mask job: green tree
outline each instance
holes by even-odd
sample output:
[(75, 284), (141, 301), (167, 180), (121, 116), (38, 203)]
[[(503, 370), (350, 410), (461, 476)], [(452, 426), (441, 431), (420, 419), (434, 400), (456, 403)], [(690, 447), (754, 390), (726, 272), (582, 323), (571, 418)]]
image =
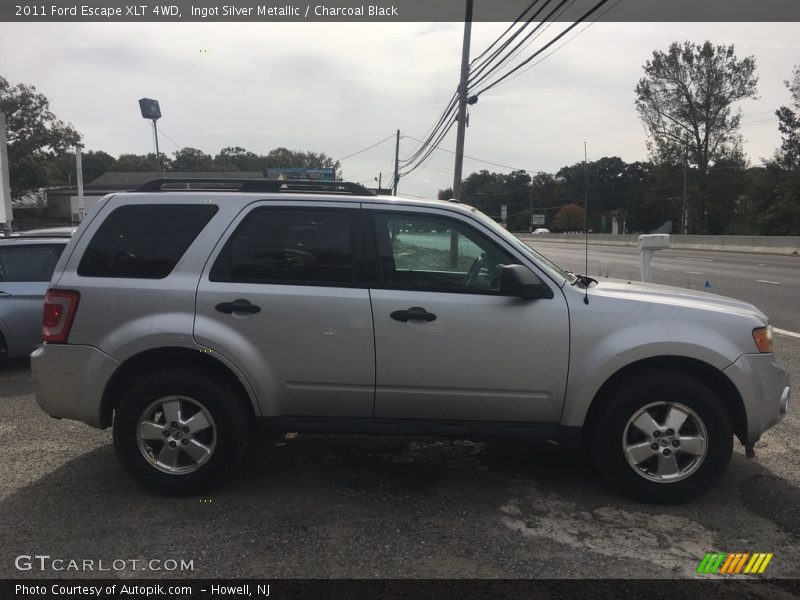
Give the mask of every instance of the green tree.
[(340, 163), (334, 160), (323, 152), (317, 153), (313, 152), (293, 151), (283, 147), (279, 147), (270, 151), (264, 158), (264, 163), (261, 167), (288, 168), (335, 168), (338, 177), (341, 177)]
[[(115, 172), (156, 172), (156, 158), (154, 152), (146, 155), (141, 155), (126, 153), (119, 156), (115, 164), (109, 170)], [(173, 170), (173, 162), (166, 154), (160, 154), (161, 161), (161, 167), (164, 172)]]
[(62, 179), (55, 159), (69, 152), (75, 144), (79, 143), (81, 136), (72, 126), (58, 119), (50, 110), (48, 99), (33, 86), (21, 83), (13, 86), (0, 75), (0, 111), (7, 115), (8, 159), (12, 195), (18, 196), (37, 189), (60, 183)]
[(222, 170), (214, 162), (211, 156), (198, 149), (189, 147), (186, 147), (174, 152), (175, 158), (172, 166), (175, 171), (180, 172), (207, 172), (217, 170)]
[(704, 233), (708, 230), (707, 200), (709, 168), (719, 160), (740, 160), (742, 155), (739, 127), (741, 110), (733, 111), (732, 105), (744, 99), (756, 98), (758, 77), (754, 57), (736, 58), (733, 46), (714, 46), (708, 41), (701, 45), (687, 41), (682, 44), (673, 43), (667, 52), (656, 51), (643, 67), (645, 75), (636, 86), (636, 107), (644, 124), (652, 137), (649, 147), (653, 159), (657, 162), (680, 163), (687, 147), (690, 162), (696, 165), (697, 203), (692, 230)]
[(792, 100), (791, 106), (782, 106), (776, 111), (779, 121), (779, 130), (782, 136), (781, 147), (776, 158), (781, 165), (788, 169), (800, 168), (800, 64), (794, 67), (792, 79), (784, 82), (791, 94)]
[(262, 171), (265, 165), (265, 159), (262, 157), (241, 147), (225, 147), (214, 158), (214, 163), (226, 171)]

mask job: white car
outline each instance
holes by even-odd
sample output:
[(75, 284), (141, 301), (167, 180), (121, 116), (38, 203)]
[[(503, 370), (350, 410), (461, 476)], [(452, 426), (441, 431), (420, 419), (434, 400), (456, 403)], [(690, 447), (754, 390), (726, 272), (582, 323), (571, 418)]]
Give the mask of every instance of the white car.
[(547, 234), (551, 233), (549, 229), (543, 228), (536, 228), (532, 233), (536, 235), (541, 234)]

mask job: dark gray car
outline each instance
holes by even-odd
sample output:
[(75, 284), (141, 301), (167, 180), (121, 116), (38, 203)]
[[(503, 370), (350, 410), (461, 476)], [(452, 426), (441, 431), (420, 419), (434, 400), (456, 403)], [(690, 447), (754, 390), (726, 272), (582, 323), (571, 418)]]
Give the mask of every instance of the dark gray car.
[(19, 357), (29, 355), (41, 342), (43, 299), (56, 264), (68, 241), (68, 237), (45, 237), (22, 235), (0, 238), (0, 357)]

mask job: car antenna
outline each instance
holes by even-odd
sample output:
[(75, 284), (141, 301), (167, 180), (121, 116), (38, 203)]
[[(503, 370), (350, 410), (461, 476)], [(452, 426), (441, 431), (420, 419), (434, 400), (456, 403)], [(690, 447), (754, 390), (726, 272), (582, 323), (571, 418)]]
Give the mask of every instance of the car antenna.
[[(584, 212), (585, 253), (585, 265), (584, 276), (588, 278), (588, 229), (587, 225), (588, 219), (588, 202), (589, 188), (587, 144), (584, 140), (584, 153), (585, 157), (584, 161), (585, 173), (585, 189)], [(589, 281), (585, 280), (585, 287), (584, 304), (589, 305), (588, 293)]]

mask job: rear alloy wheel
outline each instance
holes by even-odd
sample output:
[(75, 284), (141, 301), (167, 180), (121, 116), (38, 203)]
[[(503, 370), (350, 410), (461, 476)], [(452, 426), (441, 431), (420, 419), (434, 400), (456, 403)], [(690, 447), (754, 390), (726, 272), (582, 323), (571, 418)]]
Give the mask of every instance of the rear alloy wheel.
[(214, 380), (193, 371), (156, 373), (141, 380), (130, 388), (121, 401), (115, 413), (114, 424), (114, 444), (119, 458), (125, 468), (144, 484), (161, 493), (175, 495), (198, 493), (220, 483), (242, 460), (247, 444), (248, 429), (247, 412), (236, 394)]
[(698, 497), (710, 488), (723, 474), (731, 458), (733, 434), (729, 415), (716, 395), (699, 381), (679, 373), (651, 372), (637, 376), (636, 380), (619, 389), (611, 398), (607, 409), (594, 429), (593, 452), (599, 470), (623, 493), (637, 500), (655, 503), (680, 503)]

